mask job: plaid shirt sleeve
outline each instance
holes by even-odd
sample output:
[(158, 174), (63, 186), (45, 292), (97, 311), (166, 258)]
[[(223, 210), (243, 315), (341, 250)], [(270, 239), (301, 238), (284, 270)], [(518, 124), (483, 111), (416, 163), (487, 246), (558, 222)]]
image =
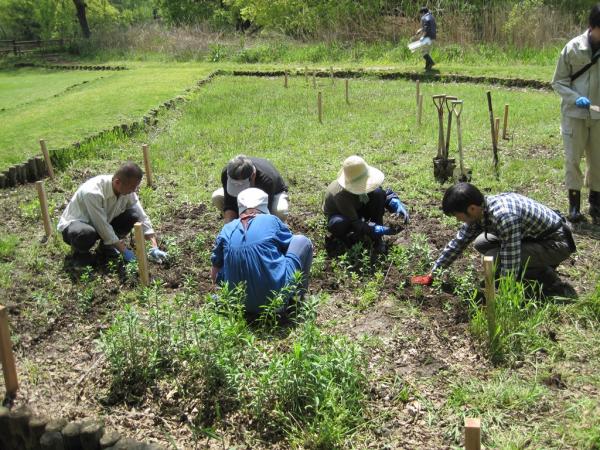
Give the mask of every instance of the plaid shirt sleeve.
[(515, 215), (506, 215), (499, 220), (497, 225), (498, 237), (501, 242), (500, 253), (500, 268), (501, 276), (505, 276), (511, 273), (518, 274), (520, 270), (521, 260), (521, 246), (522, 232), (519, 218)]
[(456, 237), (448, 243), (435, 263), (434, 262), (433, 270), (450, 266), (454, 261), (464, 250), (477, 236), (481, 231), (478, 226), (475, 225), (463, 224), (459, 230)]

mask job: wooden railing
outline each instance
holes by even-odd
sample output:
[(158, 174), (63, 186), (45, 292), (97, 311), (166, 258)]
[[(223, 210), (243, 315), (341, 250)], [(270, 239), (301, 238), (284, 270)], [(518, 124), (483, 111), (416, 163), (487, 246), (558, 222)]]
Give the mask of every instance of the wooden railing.
[(43, 52), (44, 51), (60, 49), (64, 48), (66, 41), (63, 39), (53, 39), (49, 40), (31, 40), (27, 41), (11, 40), (0, 40), (0, 55), (7, 55), (12, 54), (16, 56), (37, 51)]

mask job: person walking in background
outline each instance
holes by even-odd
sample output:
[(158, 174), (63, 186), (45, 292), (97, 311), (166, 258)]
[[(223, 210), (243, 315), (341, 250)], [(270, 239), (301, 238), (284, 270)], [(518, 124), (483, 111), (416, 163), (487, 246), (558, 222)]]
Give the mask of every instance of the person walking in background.
[(99, 247), (100, 252), (110, 257), (121, 254), (126, 263), (136, 260), (133, 250), (129, 249), (123, 239), (129, 234), (136, 222), (142, 223), (145, 238), (150, 241), (152, 246), (149, 252), (149, 260), (160, 263), (167, 261), (168, 254), (159, 249), (151, 222), (144, 211), (136, 193), (143, 176), (141, 168), (133, 162), (127, 162), (120, 167), (114, 175), (100, 175), (92, 178), (81, 185), (75, 193), (61, 216), (57, 228), (62, 234), (64, 241), (72, 247), (75, 266), (80, 267), (90, 265), (94, 262), (90, 250), (99, 239), (103, 241)]
[(255, 187), (267, 193), (268, 197), (268, 207), (272, 214), (278, 217), (284, 222), (287, 218), (289, 207), (288, 188), (280, 174), (270, 161), (262, 158), (248, 157), (244, 155), (236, 155), (222, 171), (221, 177), (222, 187), (214, 191), (212, 195), (212, 202), (215, 207), (223, 212), (225, 224), (239, 217), (238, 212), (237, 195), (242, 191), (251, 187)]
[[(600, 224), (600, 107), (600, 66), (597, 62), (600, 55), (600, 4), (596, 4), (591, 10), (588, 20), (589, 28), (582, 34), (569, 41), (561, 52), (552, 81), (553, 88), (561, 97), (561, 133), (563, 137), (565, 153), (565, 183), (568, 190), (569, 206), (568, 220), (575, 222), (584, 220), (581, 210), (581, 190), (584, 185), (589, 188), (589, 212), (594, 224)], [(586, 161), (585, 178), (580, 168), (581, 160), (584, 153)]]
[(279, 312), (284, 317), (295, 294), (302, 298), (308, 288), (313, 249), (311, 241), (303, 235), (293, 235), (285, 223), (275, 216), (269, 213), (267, 193), (257, 188), (249, 188), (240, 192), (237, 197), (239, 217), (224, 225), (217, 238), (211, 257), (211, 277), (214, 283), (228, 283), (233, 286), (243, 283), (245, 287), (245, 304), (247, 316), (253, 317), (259, 314), (263, 306), (267, 305), (269, 301), (286, 287), (291, 287), (296, 278), (296, 271), (301, 273), (301, 285), (289, 291)]
[(419, 11), (421, 18), (421, 27), (415, 34), (419, 39), (420, 45), (419, 47), (426, 63), (425, 70), (431, 70), (435, 64), (435, 63), (430, 55), (431, 50), (433, 46), (433, 42), (436, 38), (437, 34), (435, 18), (427, 7), (422, 7)]
[(398, 233), (398, 229), (383, 225), (383, 216), (386, 208), (392, 213), (403, 218), (405, 224), (409, 222), (409, 215), (405, 206), (391, 189), (384, 190), (380, 187), (384, 179), (384, 174), (379, 170), (368, 165), (360, 156), (352, 155), (345, 160), (337, 179), (330, 183), (327, 189), (323, 206), (323, 210), (328, 219), (327, 227), (332, 236), (341, 240), (346, 246), (350, 247), (366, 237), (374, 243), (374, 248), (381, 253), (385, 251), (385, 246), (382, 239), (383, 235), (392, 235)]

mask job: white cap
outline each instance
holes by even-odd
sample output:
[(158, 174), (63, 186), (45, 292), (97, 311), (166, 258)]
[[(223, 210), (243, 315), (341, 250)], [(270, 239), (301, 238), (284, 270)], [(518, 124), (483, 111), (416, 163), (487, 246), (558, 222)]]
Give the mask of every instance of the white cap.
[(256, 209), (260, 211), (265, 214), (270, 214), (268, 207), (268, 196), (265, 192), (260, 189), (251, 187), (240, 192), (237, 197), (238, 206), (239, 214), (241, 214), (248, 209)]

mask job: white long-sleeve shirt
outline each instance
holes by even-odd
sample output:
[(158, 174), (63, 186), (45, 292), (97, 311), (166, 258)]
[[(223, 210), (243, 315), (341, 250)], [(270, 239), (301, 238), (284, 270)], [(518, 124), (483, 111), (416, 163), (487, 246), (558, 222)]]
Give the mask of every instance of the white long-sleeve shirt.
[(112, 187), (112, 175), (99, 175), (83, 183), (75, 193), (61, 216), (57, 228), (60, 233), (75, 221), (80, 221), (93, 226), (105, 245), (113, 245), (120, 240), (110, 223), (115, 218), (131, 207), (143, 218), (142, 224), (145, 235), (154, 234), (151, 222), (142, 207), (136, 193), (116, 196)]

